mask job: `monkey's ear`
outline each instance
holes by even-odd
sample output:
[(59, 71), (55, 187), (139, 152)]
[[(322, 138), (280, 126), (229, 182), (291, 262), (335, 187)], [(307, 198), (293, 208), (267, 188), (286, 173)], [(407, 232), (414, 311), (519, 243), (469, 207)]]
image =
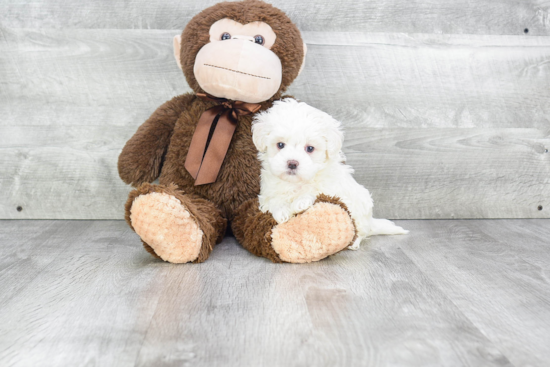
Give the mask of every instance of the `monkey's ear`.
[(176, 60), (177, 64), (180, 69), (182, 69), (181, 60), (180, 61), (181, 43), (181, 35), (178, 35), (174, 37), (173, 42), (173, 46), (174, 56)]
[(305, 42), (303, 44), (303, 58), (302, 63), (299, 70), (298, 75), (301, 73), (305, 65), (305, 60), (307, 52), (307, 46)]

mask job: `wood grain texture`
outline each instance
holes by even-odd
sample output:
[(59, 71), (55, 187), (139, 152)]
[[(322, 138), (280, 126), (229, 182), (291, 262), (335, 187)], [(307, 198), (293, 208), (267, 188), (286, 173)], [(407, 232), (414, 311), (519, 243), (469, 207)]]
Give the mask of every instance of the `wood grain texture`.
[[(529, 35), (550, 35), (549, 12), (550, 6), (546, 0), (501, 1), (481, 0), (474, 2), (466, 0), (457, 0), (450, 2), (443, 0), (414, 0), (332, 1), (328, 0), (312, 1), (273, 0), (269, 2), (285, 11), (302, 31), (345, 31), (426, 33), (501, 34), (523, 34), (525, 28), (529, 29)], [(205, 8), (218, 2), (218, 0), (182, 1), (167, 0), (152, 2), (141, 0), (124, 0), (110, 1), (94, 0), (83, 3), (58, 0), (49, 0), (37, 2), (14, 0), (3, 0), (0, 4), (0, 22), (9, 27), (28, 28), (77, 28), (150, 29), (182, 29), (193, 16)]]
[[(452, 303), (431, 286), (429, 279), (424, 277), (398, 249), (391, 255), (380, 252), (380, 246), (367, 256), (350, 253), (323, 262), (302, 267), (294, 265), (274, 265), (237, 250), (232, 240), (213, 261), (218, 262), (214, 272), (204, 273), (200, 269), (188, 275), (176, 278), (163, 292), (138, 358), (138, 366), (166, 365), (188, 362), (209, 365), (221, 360), (226, 365), (275, 366), (397, 365), (430, 363), (434, 365), (462, 360), (471, 365), (506, 365), (506, 358), (459, 313)], [(485, 349), (498, 353), (499, 362), (485, 357)], [(463, 330), (461, 343), (456, 343), (455, 327)], [(245, 293), (234, 293), (235, 288)], [(191, 287), (181, 287), (189, 282)], [(425, 292), (434, 297), (426, 297)], [(479, 351), (471, 351), (480, 346)]]
[[(550, 220), (433, 221), (401, 221), (397, 223), (412, 231), (408, 236), (371, 237), (358, 251), (345, 251), (320, 262), (311, 264), (275, 264), (249, 254), (230, 237), (216, 247), (208, 261), (202, 264), (174, 265), (155, 260), (142, 249), (138, 238), (123, 221), (0, 221), (0, 294), (10, 294), (0, 300), (0, 366), (67, 365), (110, 366), (216, 366), (310, 366), (360, 365), (368, 366), (545, 366), (550, 354), (547, 340), (550, 335), (550, 284), (548, 280), (548, 243), (540, 239), (550, 237)], [(538, 257), (542, 258), (538, 264), (527, 261)]]
[[(478, 221), (474, 222), (471, 228), (487, 236), (497, 239), (503, 238), (510, 249), (503, 252), (507, 253), (511, 253), (521, 259), (518, 264), (513, 266), (521, 267), (530, 278), (536, 280), (542, 285), (549, 279), (550, 261), (550, 256), (548, 235), (545, 224), (545, 220), (531, 220), (518, 222), (514, 220), (501, 220), (499, 221)], [(542, 293), (549, 295), (544, 289)]]
[[(304, 71), (288, 91), (304, 101), (333, 115), (347, 124), (374, 127), (527, 127), (547, 128), (550, 124), (550, 62), (550, 37), (420, 35), (306, 32), (304, 36), (309, 50)], [(82, 125), (135, 126), (141, 123), (163, 102), (189, 89), (172, 56), (171, 41), (174, 31), (125, 30), (38, 30), (0, 29), (0, 97), (4, 101), (0, 106), (0, 125)]]
[[(88, 236), (92, 234), (86, 230), (89, 225), (84, 225), (80, 222), (24, 221), (2, 221), (0, 225), (0, 277), (2, 281), (2, 291), (0, 295), (0, 309), (3, 309), (6, 304), (24, 290), (27, 285), (31, 282), (62, 253), (69, 247), (72, 241), (80, 236)], [(25, 273), (20, 270), (26, 268)]]
[[(445, 218), (548, 218), (550, 205), (550, 155), (546, 151), (550, 145), (550, 135), (535, 129), (378, 129), (351, 126), (348, 130), (344, 148), (349, 163), (356, 169), (356, 179), (370, 190), (375, 201), (376, 216), (398, 219)], [(0, 142), (0, 166), (4, 167), (0, 180), (0, 189), (3, 199), (0, 203), (0, 218), (21, 219), (27, 218), (80, 219), (123, 219), (123, 205), (130, 189), (118, 177), (116, 165), (121, 148), (134, 131), (124, 127), (111, 127), (107, 134), (103, 126), (23, 126), (19, 127), (4, 127)], [(24, 209), (20, 212), (15, 209), (20, 206)]]
[[(550, 320), (547, 316), (550, 302), (549, 262), (542, 259), (548, 259), (550, 228), (547, 221), (509, 221), (415, 221), (406, 223), (407, 227), (416, 236), (409, 236), (401, 248), (414, 263), (479, 329), (482, 333), (497, 344), (512, 364), (516, 366), (544, 366), (550, 357), (550, 350), (546, 349), (550, 335)], [(544, 233), (546, 241), (539, 240), (524, 226)], [(517, 347), (517, 341), (521, 341), (521, 348)]]
[[(135, 357), (135, 347), (140, 345), (148, 324), (168, 268), (159, 269), (153, 264), (148, 268), (144, 265), (151, 262), (147, 257), (125, 257), (120, 254), (142, 250), (135, 246), (135, 239), (123, 222), (87, 222), (83, 221), (63, 222), (25, 222), (19, 226), (14, 222), (2, 222), (0, 226), (3, 239), (0, 251), (4, 254), (10, 254), (11, 264), (0, 268), (1, 288), (9, 290), (13, 283), (18, 283), (18, 289), (1, 307), (0, 364), (4, 366), (28, 366), (35, 365), (54, 366), (67, 365), (114, 366), (131, 365)], [(34, 232), (34, 238), (23, 243), (19, 241), (20, 232)], [(32, 251), (21, 251), (22, 245)]]
[(550, 155), (547, 150), (550, 145), (550, 131), (544, 132), (534, 129), (374, 129), (353, 127), (347, 130), (344, 148), (349, 164), (356, 169), (355, 178), (371, 191), (375, 203), (374, 210), (375, 216), (406, 219), (469, 218), (548, 218), (550, 205)]
[[(377, 216), (393, 218), (549, 218), (549, 169), (550, 63), (550, 38), (476, 35), (381, 34), (318, 32), (304, 32), (309, 49), (306, 68), (288, 92), (342, 120), (348, 132), (345, 147), (358, 178), (374, 194)], [(173, 31), (92, 29), (38, 30), (0, 28), (0, 136), (1, 163), (0, 186), (0, 218), (117, 219), (123, 216), (122, 207), (129, 189), (119, 180), (116, 168), (117, 157), (124, 144), (142, 122), (164, 101), (189, 90), (172, 57), (171, 42)]]
[[(117, 159), (123, 146), (133, 133), (126, 128), (117, 127), (83, 126), (24, 126), (22, 127), (2, 127), (3, 133), (0, 137), (0, 164), (2, 171), (0, 178), (0, 189), (2, 199), (0, 203), (0, 218), (25, 218), (48, 219), (122, 219), (124, 215), (124, 203), (131, 188), (120, 180), (117, 169)], [(22, 210), (16, 211), (19, 206)]]
[(168, 31), (80, 30), (9, 30), (0, 28), (0, 98), (4, 99), (0, 107), (0, 126), (43, 125), (66, 125), (137, 126), (150, 116), (158, 106), (175, 96), (190, 91), (182, 74), (175, 63), (171, 47), (173, 33)]
[(550, 83), (550, 37), (540, 37), (528, 39), (514, 36), (487, 36), (453, 35), (336, 33), (312, 33), (306, 33), (309, 53), (303, 73), (291, 88), (291, 93), (308, 103), (326, 111), (347, 124), (374, 127), (500, 127), (534, 127), (546, 129), (550, 126), (550, 93), (547, 87)]

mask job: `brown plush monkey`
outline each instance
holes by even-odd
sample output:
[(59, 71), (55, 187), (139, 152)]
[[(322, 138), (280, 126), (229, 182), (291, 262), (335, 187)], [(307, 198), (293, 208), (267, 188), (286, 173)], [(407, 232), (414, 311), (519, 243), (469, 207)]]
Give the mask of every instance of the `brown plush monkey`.
[[(175, 38), (175, 56), (189, 84), (196, 93), (178, 96), (159, 107), (126, 144), (119, 157), (118, 168), (121, 179), (137, 188), (130, 193), (126, 206), (126, 221), (142, 239), (145, 250), (155, 256), (172, 263), (202, 262), (207, 259), (215, 244), (221, 241), (229, 224), (240, 243), (253, 254), (265, 257), (275, 262), (307, 262), (319, 260), (346, 248), (355, 237), (355, 228), (346, 207), (338, 199), (321, 196), (313, 207), (280, 225), (267, 213), (259, 212), (257, 196), (259, 192), (260, 166), (252, 139), (251, 124), (254, 113), (269, 108), (298, 75), (303, 65), (306, 49), (296, 26), (279, 9), (258, 0), (220, 3), (204, 10), (190, 21), (180, 37)], [(158, 178), (159, 185), (149, 184)]]

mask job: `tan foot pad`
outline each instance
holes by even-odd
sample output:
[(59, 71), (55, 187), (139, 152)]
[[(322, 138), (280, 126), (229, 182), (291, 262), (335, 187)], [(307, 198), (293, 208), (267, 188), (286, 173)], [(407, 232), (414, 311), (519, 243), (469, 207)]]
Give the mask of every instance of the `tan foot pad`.
[(282, 260), (287, 262), (300, 263), (318, 261), (343, 249), (350, 244), (355, 235), (353, 223), (348, 213), (338, 205), (327, 203), (317, 203), (313, 207), (284, 223), (277, 225), (272, 232), (272, 246)]
[(135, 231), (163, 260), (175, 263), (185, 263), (197, 259), (201, 248), (203, 233), (189, 213), (178, 199), (169, 194), (153, 192), (145, 195), (138, 196), (132, 204), (130, 217), (132, 225)]

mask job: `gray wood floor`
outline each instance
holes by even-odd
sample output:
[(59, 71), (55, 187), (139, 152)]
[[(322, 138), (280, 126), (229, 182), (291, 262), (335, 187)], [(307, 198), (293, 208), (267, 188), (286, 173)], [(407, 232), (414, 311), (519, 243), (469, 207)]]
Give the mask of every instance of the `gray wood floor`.
[(152, 259), (140, 246), (137, 236), (121, 221), (0, 221), (0, 366), (143, 366), (213, 366), (217, 365), (268, 366), (547, 366), (550, 356), (550, 219), (528, 220), (473, 220), (397, 221), (412, 232), (409, 236), (372, 238), (357, 252), (347, 251), (320, 262), (306, 265), (274, 264), (251, 255), (229, 237), (217, 247), (208, 262), (198, 265), (171, 265)]

